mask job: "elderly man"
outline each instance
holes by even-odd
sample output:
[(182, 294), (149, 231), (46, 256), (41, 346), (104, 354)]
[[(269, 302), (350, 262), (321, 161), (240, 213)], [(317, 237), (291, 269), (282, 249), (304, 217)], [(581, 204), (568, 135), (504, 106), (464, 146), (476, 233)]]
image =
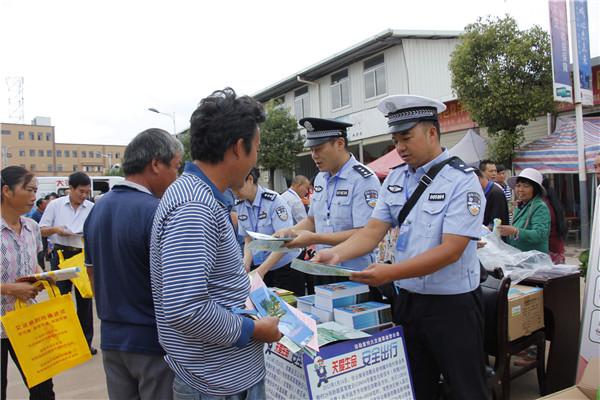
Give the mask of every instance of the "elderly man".
[(168, 399), (172, 397), (173, 373), (164, 360), (165, 352), (159, 343), (150, 282), (150, 241), (153, 218), (161, 197), (171, 183), (176, 179), (183, 152), (182, 144), (167, 132), (160, 129), (149, 129), (137, 135), (129, 144), (124, 152), (123, 169), (126, 179), (113, 187), (92, 210), (84, 226), (86, 266), (94, 284), (97, 312), (101, 322), (101, 347), (109, 397), (127, 399)]

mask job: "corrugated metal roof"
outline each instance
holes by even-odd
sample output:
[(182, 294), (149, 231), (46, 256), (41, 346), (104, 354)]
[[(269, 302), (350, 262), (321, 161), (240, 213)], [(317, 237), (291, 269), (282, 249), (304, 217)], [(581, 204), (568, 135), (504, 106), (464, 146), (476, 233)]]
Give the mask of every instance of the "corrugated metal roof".
[(337, 70), (344, 66), (348, 65), (363, 59), (388, 48), (401, 43), (403, 39), (411, 38), (432, 39), (441, 39), (458, 38), (462, 31), (456, 31), (412, 30), (396, 30), (388, 29), (353, 46), (335, 54), (288, 77), (254, 94), (253, 97), (260, 101), (266, 101), (270, 99), (282, 95), (304, 84), (296, 80), (299, 77), (304, 80), (314, 80)]

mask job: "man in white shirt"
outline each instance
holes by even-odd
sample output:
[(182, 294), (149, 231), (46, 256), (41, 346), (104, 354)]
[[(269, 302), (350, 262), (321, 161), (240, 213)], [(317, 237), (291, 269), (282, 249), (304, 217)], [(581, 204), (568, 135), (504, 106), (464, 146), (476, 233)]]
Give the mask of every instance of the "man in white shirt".
[[(91, 190), (91, 180), (84, 172), (75, 172), (69, 176), (69, 195), (57, 199), (49, 203), (39, 223), (43, 237), (47, 237), (54, 245), (51, 260), (51, 270), (57, 270), (59, 261), (57, 250), (61, 250), (65, 259), (72, 257), (83, 250), (83, 225), (94, 204), (87, 200)], [(76, 292), (77, 313), (85, 336), (92, 354), (97, 354), (96, 349), (91, 346), (93, 335), (93, 312), (92, 299), (83, 298), (77, 289)], [(72, 287), (71, 280), (56, 282), (62, 294), (70, 293)]]
[(292, 211), (293, 222), (296, 224), (307, 217), (306, 209), (301, 199), (307, 195), (310, 185), (308, 178), (302, 175), (296, 175), (293, 179), (290, 187), (283, 193), (281, 195), (290, 207)]

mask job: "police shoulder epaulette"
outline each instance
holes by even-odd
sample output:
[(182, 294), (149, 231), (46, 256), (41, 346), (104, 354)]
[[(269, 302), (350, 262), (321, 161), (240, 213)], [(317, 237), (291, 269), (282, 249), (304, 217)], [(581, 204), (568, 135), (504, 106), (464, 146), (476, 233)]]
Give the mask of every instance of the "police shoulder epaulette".
[(353, 169), (359, 173), (363, 178), (366, 178), (374, 174), (372, 173), (369, 169), (362, 165), (358, 164), (354, 166), (353, 165)]
[(474, 172), (475, 170), (476, 169), (472, 167), (467, 164), (459, 158), (457, 157), (452, 157), (449, 163), (449, 165), (456, 169), (463, 171), (465, 173)]
[(400, 164), (395, 166), (390, 169), (395, 169), (406, 165), (406, 163), (402, 163)]
[(266, 191), (262, 193), (262, 198), (272, 201), (274, 201), (276, 198), (277, 194), (273, 192), (266, 192)]

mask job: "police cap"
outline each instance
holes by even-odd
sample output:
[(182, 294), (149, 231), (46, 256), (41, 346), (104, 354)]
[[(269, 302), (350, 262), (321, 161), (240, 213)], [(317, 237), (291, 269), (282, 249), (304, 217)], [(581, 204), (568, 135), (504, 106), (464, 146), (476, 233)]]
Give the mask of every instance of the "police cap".
[(411, 95), (391, 95), (381, 100), (377, 107), (388, 119), (389, 133), (398, 133), (408, 131), (421, 121), (437, 121), (439, 113), (445, 111), (446, 107), (443, 103), (433, 99), (421, 96)]
[(304, 118), (299, 121), (299, 124), (305, 128), (307, 132), (307, 136), (304, 145), (306, 147), (314, 147), (326, 142), (334, 138), (342, 137), (347, 138), (347, 128), (352, 126), (352, 124), (329, 119), (313, 118)]

